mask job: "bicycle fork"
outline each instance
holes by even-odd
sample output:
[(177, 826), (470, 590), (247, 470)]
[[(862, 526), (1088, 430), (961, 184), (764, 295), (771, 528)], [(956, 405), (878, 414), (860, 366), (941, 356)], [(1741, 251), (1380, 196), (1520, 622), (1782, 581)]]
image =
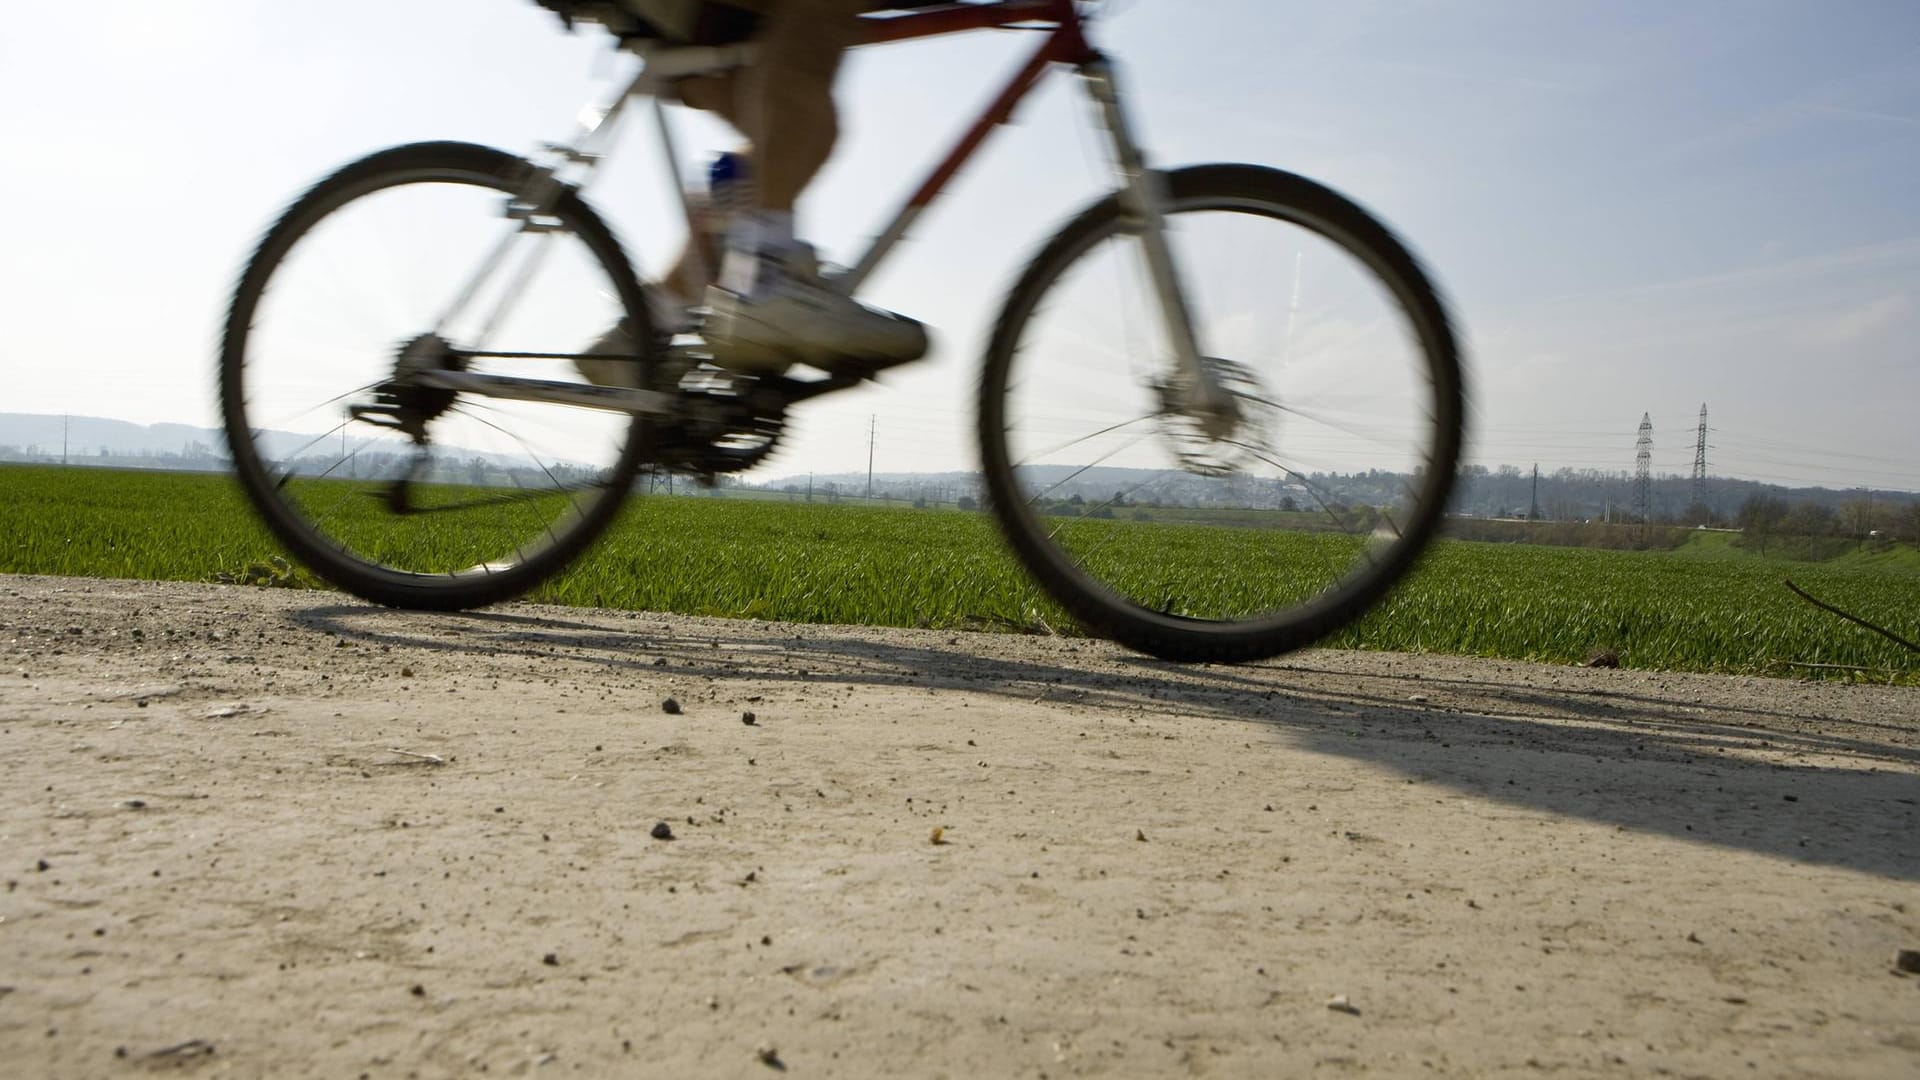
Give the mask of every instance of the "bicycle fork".
[(1145, 266), (1160, 306), (1164, 331), (1175, 355), (1177, 389), (1168, 403), (1195, 417), (1209, 437), (1224, 438), (1238, 426), (1242, 415), (1234, 394), (1221, 384), (1212, 366), (1205, 361), (1193, 326), (1191, 313), (1167, 237), (1165, 218), (1165, 174), (1148, 167), (1124, 109), (1111, 62), (1103, 56), (1082, 63), (1078, 70), (1100, 111), (1123, 182), (1118, 194), (1126, 223), (1137, 233)]

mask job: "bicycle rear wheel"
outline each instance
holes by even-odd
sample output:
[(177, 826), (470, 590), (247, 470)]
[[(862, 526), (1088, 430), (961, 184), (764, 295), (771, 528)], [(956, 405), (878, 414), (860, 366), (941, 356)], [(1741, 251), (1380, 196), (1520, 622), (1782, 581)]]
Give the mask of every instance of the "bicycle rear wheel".
[(1382, 225), (1333, 191), (1291, 174), (1252, 166), (1212, 164), (1167, 175), (1166, 229), (1205, 364), (1233, 398), (1238, 415), (1227, 431), (1197, 412), (1176, 368), (1134, 232), (1116, 197), (1099, 202), (1064, 227), (1034, 259), (1010, 295), (990, 342), (981, 392), (978, 432), (992, 507), (1013, 552), (1054, 599), (1092, 630), (1164, 659), (1237, 661), (1262, 658), (1309, 644), (1360, 616), (1409, 570), (1439, 526), (1461, 445), (1462, 389), (1457, 349), (1444, 307), (1413, 258)]
[[(267, 233), (236, 286), (219, 360), (222, 416), (238, 480), (275, 537), (321, 577), (364, 598), (387, 605), (442, 609), (477, 607), (518, 595), (568, 564), (612, 519), (644, 458), (644, 424), (629, 413), (460, 393), (419, 384), (420, 372), (457, 371), (586, 384), (581, 367), (593, 368), (602, 383), (642, 386), (651, 361), (633, 341), (648, 342), (646, 307), (628, 260), (602, 221), (567, 187), (529, 207), (527, 198), (539, 175), (514, 155), (470, 144), (426, 142), (377, 153), (340, 169), (297, 200)], [(635, 334), (594, 351), (598, 361), (574, 359), (624, 318)]]

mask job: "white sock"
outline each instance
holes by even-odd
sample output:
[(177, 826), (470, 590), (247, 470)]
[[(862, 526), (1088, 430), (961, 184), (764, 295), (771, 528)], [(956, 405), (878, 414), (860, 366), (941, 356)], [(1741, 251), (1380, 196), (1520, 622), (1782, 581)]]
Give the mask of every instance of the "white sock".
[(726, 251), (722, 261), (719, 279), (721, 287), (747, 299), (756, 299), (766, 291), (775, 275), (763, 266), (771, 259), (778, 260), (798, 246), (795, 236), (793, 214), (789, 211), (752, 210), (735, 214), (729, 220)]

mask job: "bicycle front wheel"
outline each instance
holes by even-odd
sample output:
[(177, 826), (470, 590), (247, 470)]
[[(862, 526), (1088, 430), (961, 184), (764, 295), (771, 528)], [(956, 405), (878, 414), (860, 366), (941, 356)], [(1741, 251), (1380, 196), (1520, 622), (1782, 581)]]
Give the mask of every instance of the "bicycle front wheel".
[[(443, 609), (479, 606), (516, 596), (563, 567), (610, 522), (642, 461), (644, 428), (636, 416), (543, 400), (515, 400), (433, 387), (427, 380), (444, 372), (501, 375), (561, 384), (642, 386), (648, 369), (646, 307), (627, 258), (604, 224), (568, 187), (546, 188), (531, 165), (513, 155), (466, 143), (425, 143), (385, 151), (347, 165), (297, 200), (263, 238), (234, 295), (219, 361), (223, 420), (238, 480), (274, 535), (316, 574), (368, 600), (396, 606)], [(634, 333), (601, 340), (624, 319)]]
[(1232, 404), (1224, 409), (1179, 368), (1132, 222), (1115, 197), (1099, 202), (1071, 222), (1044, 247), (1011, 293), (990, 342), (981, 392), (979, 432), (991, 505), (1013, 552), (1055, 600), (1091, 629), (1150, 654), (1178, 660), (1248, 661), (1307, 645), (1359, 617), (1409, 570), (1439, 525), (1461, 447), (1462, 389), (1457, 349), (1444, 307), (1414, 259), (1385, 228), (1336, 192), (1291, 174), (1252, 166), (1218, 165), (1182, 169), (1165, 177), (1166, 234), (1206, 372)]

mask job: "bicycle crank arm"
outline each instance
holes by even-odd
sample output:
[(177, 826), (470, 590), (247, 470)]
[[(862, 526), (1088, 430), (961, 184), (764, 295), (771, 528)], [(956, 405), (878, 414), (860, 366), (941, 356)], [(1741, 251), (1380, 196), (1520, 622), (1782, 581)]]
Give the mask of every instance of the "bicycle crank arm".
[(418, 372), (407, 379), (410, 384), (488, 397), (565, 404), (638, 415), (667, 416), (678, 412), (678, 396), (672, 393), (445, 370)]

